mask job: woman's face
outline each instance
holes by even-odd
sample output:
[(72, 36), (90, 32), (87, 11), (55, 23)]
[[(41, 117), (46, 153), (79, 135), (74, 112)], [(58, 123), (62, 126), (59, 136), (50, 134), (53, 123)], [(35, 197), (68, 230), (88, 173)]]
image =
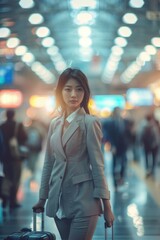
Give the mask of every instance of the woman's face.
[(62, 96), (68, 112), (72, 112), (79, 108), (83, 100), (84, 96), (84, 91), (82, 87), (76, 79), (70, 78), (64, 86), (62, 90)]

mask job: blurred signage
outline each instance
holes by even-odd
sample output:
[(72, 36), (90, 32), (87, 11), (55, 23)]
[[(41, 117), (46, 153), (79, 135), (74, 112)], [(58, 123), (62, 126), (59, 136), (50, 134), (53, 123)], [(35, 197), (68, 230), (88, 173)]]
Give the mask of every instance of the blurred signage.
[(3, 64), (5, 65), (1, 65), (0, 68), (0, 85), (4, 85), (5, 83), (5, 85), (10, 84), (12, 84), (13, 80), (14, 70), (13, 64)]
[(102, 110), (106, 109), (112, 111), (113, 109), (113, 108), (117, 107), (124, 108), (125, 106), (125, 98), (121, 95), (94, 95), (92, 98), (97, 109)]
[(152, 20), (160, 20), (160, 11), (147, 11), (146, 14), (147, 19)]
[(10, 90), (6, 89), (6, 90), (4, 89), (2, 90), (0, 90), (0, 108), (15, 108), (19, 107), (22, 103), (23, 99), (22, 94), (20, 91), (11, 89)]
[(53, 110), (53, 109), (55, 106), (55, 100), (54, 96), (46, 96), (36, 95), (32, 95), (29, 100), (30, 106), (37, 108), (45, 108), (49, 109), (49, 108)]
[(0, 56), (13, 56), (15, 54), (15, 50), (12, 48), (8, 48), (6, 45), (6, 41), (0, 41)]
[(134, 106), (149, 106), (153, 105), (153, 102), (154, 100), (152, 92), (149, 89), (145, 88), (130, 88), (132, 89), (128, 89), (126, 93), (126, 98), (127, 102), (128, 102)]

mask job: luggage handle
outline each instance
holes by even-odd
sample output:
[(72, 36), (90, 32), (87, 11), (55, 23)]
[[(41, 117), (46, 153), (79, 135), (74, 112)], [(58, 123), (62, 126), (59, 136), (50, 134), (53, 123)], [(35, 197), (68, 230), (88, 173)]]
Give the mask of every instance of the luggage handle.
[[(105, 221), (104, 225), (105, 233), (105, 240), (107, 240), (107, 223)], [(114, 240), (114, 233), (113, 224), (111, 228), (112, 230), (112, 240)]]
[[(32, 208), (33, 210), (33, 231), (37, 231), (37, 214), (40, 213), (41, 215), (41, 231), (44, 231), (44, 208), (42, 207), (40, 208), (36, 209), (38, 208)], [(39, 210), (41, 211), (36, 211)]]

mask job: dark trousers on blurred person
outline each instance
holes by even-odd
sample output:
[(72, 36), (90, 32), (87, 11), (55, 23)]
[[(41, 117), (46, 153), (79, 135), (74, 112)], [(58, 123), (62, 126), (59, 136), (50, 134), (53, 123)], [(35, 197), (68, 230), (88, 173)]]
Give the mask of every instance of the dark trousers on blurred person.
[(118, 185), (123, 183), (125, 176), (126, 171), (127, 159), (126, 152), (124, 151), (125, 152), (117, 153), (113, 153), (113, 161), (112, 170), (114, 185), (116, 189)]
[(144, 148), (145, 159), (146, 167), (146, 177), (149, 177), (150, 175), (154, 175), (156, 162), (158, 153), (158, 147), (154, 147), (153, 149)]
[(9, 203), (9, 207), (12, 208), (18, 207), (17, 199), (17, 195), (20, 183), (21, 177), (22, 167), (22, 163), (20, 159), (11, 159), (14, 161), (11, 161), (6, 165), (4, 170), (5, 172), (5, 177), (8, 181), (8, 184), (10, 184), (9, 188), (9, 192), (7, 197), (4, 197), (3, 202), (3, 207), (6, 207)]

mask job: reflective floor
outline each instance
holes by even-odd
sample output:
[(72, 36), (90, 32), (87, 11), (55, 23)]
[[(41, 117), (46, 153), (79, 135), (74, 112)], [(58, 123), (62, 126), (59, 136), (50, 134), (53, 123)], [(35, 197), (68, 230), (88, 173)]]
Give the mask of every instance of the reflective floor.
[[(111, 157), (109, 153), (105, 153), (106, 174), (111, 193), (111, 202), (115, 216), (115, 221), (113, 230), (114, 232), (114, 240), (160, 240), (160, 160), (157, 165), (155, 177), (145, 178), (143, 158), (138, 161), (133, 161), (129, 158), (125, 184), (118, 187), (117, 191), (115, 191), (112, 180), (111, 169)], [(10, 212), (9, 209), (3, 211), (0, 205), (0, 239), (4, 239), (9, 234), (25, 227), (32, 228), (33, 221), (32, 216), (32, 207), (38, 198), (38, 191), (41, 171), (42, 165), (43, 153), (42, 153), (38, 163), (37, 171), (33, 179), (31, 179), (31, 175), (24, 162), (21, 187), (18, 194), (18, 198), (22, 206)], [(104, 222), (102, 217), (100, 216), (93, 240), (104, 239)], [(45, 217), (45, 230), (55, 233), (57, 240), (61, 240), (52, 218)], [(111, 229), (107, 229), (108, 240), (111, 239)]]

